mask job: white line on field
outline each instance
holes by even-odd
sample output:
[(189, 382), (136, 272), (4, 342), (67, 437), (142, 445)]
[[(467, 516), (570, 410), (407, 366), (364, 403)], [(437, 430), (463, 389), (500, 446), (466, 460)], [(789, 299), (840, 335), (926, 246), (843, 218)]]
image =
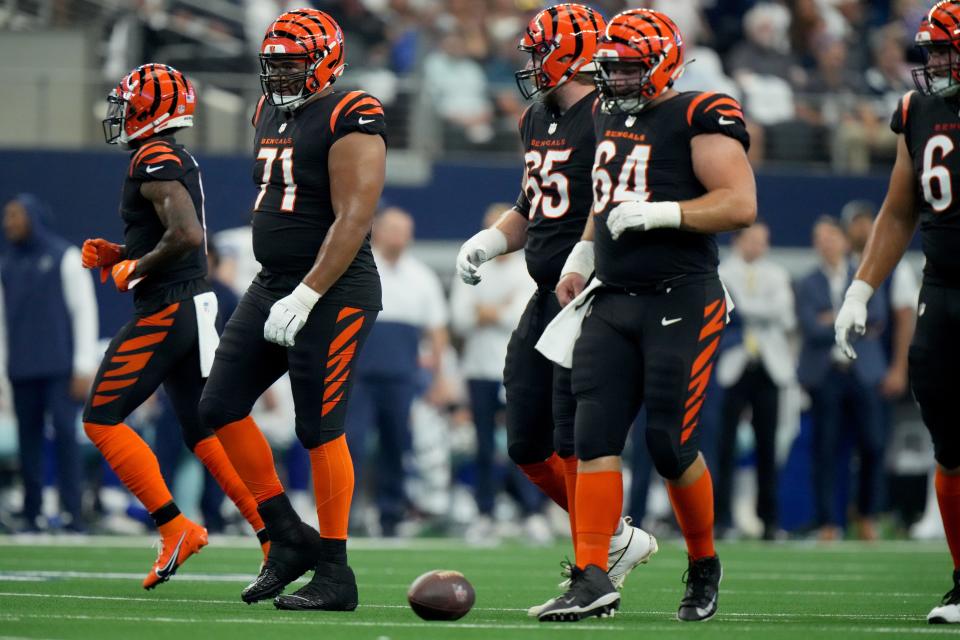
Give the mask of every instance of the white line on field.
[[(219, 618), (211, 619), (102, 615), (58, 614), (0, 614), (0, 620), (19, 621), (24, 618), (35, 619), (122, 622), (143, 622), (197, 624), (213, 623), (218, 624), (318, 626), (444, 629), (472, 629), (495, 630), (592, 631), (616, 632), (629, 631), (676, 631), (680, 629), (678, 624), (643, 623), (627, 627), (598, 621), (574, 625), (501, 624), (497, 623), (445, 622), (403, 622), (343, 620), (343, 614), (323, 614), (306, 619), (279, 614), (268, 618)], [(920, 626), (922, 618), (917, 617), (917, 627), (832, 627), (796, 626), (792, 628), (835, 634), (839, 632), (863, 634), (928, 635), (956, 635), (956, 629)], [(725, 629), (741, 632), (757, 632), (769, 635), (770, 629), (748, 625), (744, 626), (724, 625)]]

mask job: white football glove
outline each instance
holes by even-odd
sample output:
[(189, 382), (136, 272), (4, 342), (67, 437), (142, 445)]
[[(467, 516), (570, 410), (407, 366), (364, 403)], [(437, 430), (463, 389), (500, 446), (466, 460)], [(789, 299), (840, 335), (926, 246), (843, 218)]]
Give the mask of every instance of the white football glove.
[(858, 356), (851, 345), (851, 331), (860, 336), (865, 334), (867, 319), (867, 304), (875, 289), (863, 280), (854, 280), (849, 287), (835, 321), (835, 341), (844, 355), (852, 360)]
[(682, 218), (680, 206), (678, 202), (656, 202), (628, 201), (618, 205), (609, 213), (606, 223), (613, 239), (617, 240), (625, 231), (644, 231), (659, 228), (679, 228)]
[(464, 243), (461, 247), (457, 257), (456, 269), (459, 276), (464, 283), (472, 285), (478, 284), (481, 280), (478, 270), (482, 264), (504, 253), (507, 248), (507, 240), (505, 235), (496, 228), (489, 228), (479, 232)]
[(268, 341), (286, 347), (294, 347), (296, 334), (302, 329), (312, 309), (320, 298), (321, 295), (304, 283), (300, 283), (289, 295), (275, 302), (271, 307), (269, 315), (264, 325), (264, 338)]

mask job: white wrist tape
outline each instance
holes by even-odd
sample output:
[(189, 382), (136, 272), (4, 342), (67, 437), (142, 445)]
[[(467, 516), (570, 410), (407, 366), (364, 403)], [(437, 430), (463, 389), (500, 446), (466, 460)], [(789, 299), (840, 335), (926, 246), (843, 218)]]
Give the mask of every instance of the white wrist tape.
[(646, 229), (665, 228), (679, 228), (682, 220), (682, 215), (680, 206), (678, 202), (655, 202), (646, 204), (645, 212), (646, 216)]
[(587, 279), (594, 271), (594, 241), (581, 240), (573, 247), (564, 264), (561, 271), (561, 277), (569, 273), (577, 273)]
[(321, 294), (317, 292), (306, 284), (302, 282), (292, 291), (291, 296), (298, 304), (302, 305), (303, 309), (308, 313), (313, 308), (320, 298)]
[(861, 303), (865, 306), (875, 291), (873, 287), (863, 280), (857, 279), (851, 283), (844, 297)]
[(506, 252), (507, 248), (507, 238), (499, 229), (493, 228), (481, 230), (471, 238), (471, 242), (485, 251), (485, 260), (490, 260)]

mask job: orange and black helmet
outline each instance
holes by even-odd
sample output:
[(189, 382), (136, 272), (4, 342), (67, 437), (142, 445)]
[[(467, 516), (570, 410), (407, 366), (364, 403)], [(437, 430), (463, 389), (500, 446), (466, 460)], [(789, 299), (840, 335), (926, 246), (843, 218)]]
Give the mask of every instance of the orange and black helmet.
[(106, 142), (111, 144), (126, 143), (144, 139), (166, 130), (193, 126), (193, 116), (196, 105), (196, 95), (192, 85), (181, 72), (165, 64), (149, 63), (136, 68), (123, 78), (107, 97), (108, 106), (106, 118), (102, 122)]
[(914, 81), (919, 91), (926, 95), (950, 96), (956, 94), (960, 86), (960, 0), (944, 0), (935, 4), (924, 18), (915, 37), (915, 44), (926, 52), (927, 59), (926, 64), (913, 70)]
[(529, 23), (518, 47), (531, 55), (531, 62), (528, 67), (515, 73), (516, 80), (521, 93), (526, 99), (552, 91), (580, 72), (592, 70), (592, 61), (597, 45), (605, 27), (605, 21), (601, 14), (591, 8), (578, 4), (566, 3), (550, 7), (537, 14)]
[(680, 30), (670, 18), (661, 12), (647, 9), (631, 9), (618, 14), (608, 23), (594, 59), (598, 68), (595, 78), (600, 92), (601, 106), (605, 113), (636, 113), (672, 86), (684, 71), (684, 44)]
[(261, 85), (264, 96), (269, 104), (285, 110), (294, 110), (310, 97), (334, 83), (345, 69), (345, 45), (343, 32), (335, 20), (325, 12), (313, 9), (298, 9), (281, 14), (268, 28), (262, 42), (259, 55), (261, 66)]

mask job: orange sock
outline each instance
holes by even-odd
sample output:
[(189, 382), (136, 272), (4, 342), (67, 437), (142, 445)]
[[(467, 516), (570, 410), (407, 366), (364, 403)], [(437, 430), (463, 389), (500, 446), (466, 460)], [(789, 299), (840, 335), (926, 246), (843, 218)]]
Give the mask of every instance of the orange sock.
[(216, 431), (216, 435), (234, 469), (258, 504), (283, 492), (283, 488), (277, 475), (270, 446), (252, 418), (248, 417), (226, 425)]
[(567, 503), (573, 547), (576, 551), (577, 542), (575, 513), (576, 515), (576, 501), (575, 496), (579, 461), (574, 455), (566, 458), (562, 458), (567, 499)]
[(565, 469), (563, 460), (554, 452), (549, 458), (542, 462), (523, 464), (518, 465), (527, 478), (543, 491), (548, 497), (566, 511), (568, 507), (568, 497), (565, 476)]
[(935, 476), (935, 487), (940, 511), (948, 544), (954, 564), (955, 569), (960, 569), (960, 476), (944, 474), (938, 466)]
[(354, 470), (345, 435), (341, 435), (336, 439), (309, 450), (317, 508), (320, 534), (322, 538), (341, 540), (347, 540), (349, 516), (354, 486)]
[(257, 504), (252, 495), (230, 462), (222, 445), (216, 436), (211, 436), (197, 443), (193, 452), (216, 480), (225, 493), (234, 503), (256, 533), (264, 528), (264, 523), (257, 510)]
[(693, 483), (684, 487), (679, 487), (667, 481), (667, 488), (676, 518), (686, 542), (688, 553), (692, 561), (716, 555), (713, 538), (714, 518), (714, 504), (712, 480), (709, 470), (705, 469), (704, 473)]
[(140, 501), (151, 514), (174, 500), (161, 474), (158, 462), (154, 454), (145, 441), (127, 425), (122, 423), (108, 426), (84, 422), (84, 430), (89, 438), (98, 448), (113, 470), (123, 483)]
[(190, 521), (183, 514), (178, 514), (175, 518), (164, 524), (158, 526), (158, 530), (161, 536), (165, 537), (176, 534), (184, 529)]
[(622, 473), (615, 470), (591, 473), (580, 472), (577, 476), (575, 505), (576, 523), (576, 565), (582, 569), (591, 563), (606, 571), (608, 567), (608, 559), (610, 540), (616, 529), (621, 516), (623, 499), (623, 488)]

